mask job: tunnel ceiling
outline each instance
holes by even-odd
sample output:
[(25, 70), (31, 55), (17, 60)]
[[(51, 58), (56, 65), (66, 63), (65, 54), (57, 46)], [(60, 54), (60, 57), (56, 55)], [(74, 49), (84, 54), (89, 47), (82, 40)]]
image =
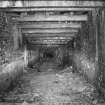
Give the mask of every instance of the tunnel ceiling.
[(52, 1), (47, 1), (41, 0), (43, 1), (23, 1), (17, 0), (19, 1), (1, 1), (0, 4), (0, 10), (6, 12), (7, 14), (11, 14), (11, 16), (12, 20), (18, 23), (18, 26), (20, 30), (21, 28), (21, 32), (24, 38), (27, 39), (28, 43), (29, 43), (32, 45), (56, 45), (65, 45), (74, 38), (77, 37), (78, 33), (82, 26), (82, 23), (88, 21), (88, 12), (91, 11), (96, 7), (102, 7), (104, 3), (105, 2), (93, 1), (63, 1), (65, 0), (58, 1), (54, 0)]

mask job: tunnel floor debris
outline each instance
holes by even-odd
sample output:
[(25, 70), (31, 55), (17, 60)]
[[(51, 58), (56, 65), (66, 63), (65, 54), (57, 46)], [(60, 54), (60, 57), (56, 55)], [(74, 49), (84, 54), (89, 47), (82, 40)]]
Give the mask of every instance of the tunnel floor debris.
[(3, 97), (4, 102), (1, 102), (0, 105), (105, 105), (105, 104), (102, 104), (98, 103), (97, 96), (98, 95), (94, 92), (95, 90), (95, 88), (90, 84), (81, 76), (72, 72), (71, 68), (65, 68), (67, 69), (57, 72), (50, 72), (51, 70), (50, 71), (37, 73), (32, 71), (30, 72), (26, 72), (25, 74), (19, 82), (18, 86), (15, 88), (10, 92)]

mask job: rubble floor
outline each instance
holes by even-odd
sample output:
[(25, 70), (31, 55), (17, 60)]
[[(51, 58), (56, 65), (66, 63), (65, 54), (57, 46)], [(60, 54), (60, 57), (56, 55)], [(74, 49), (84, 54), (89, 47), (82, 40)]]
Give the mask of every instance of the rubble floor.
[(75, 73), (72, 73), (72, 69), (68, 67), (68, 68), (65, 69), (61, 71), (58, 71), (58, 72), (52, 69), (52, 72), (51, 70), (44, 72), (40, 72), (38, 73), (34, 71), (36, 70), (31, 70), (25, 73), (25, 74), (21, 79), (19, 82), (18, 86), (12, 90), (12, 91), (5, 95), (2, 100), (4, 102), (0, 102), (0, 105), (105, 105), (105, 103), (99, 103), (97, 99), (97, 93), (93, 92), (95, 91), (95, 88), (84, 79), (83, 76), (81, 76)]

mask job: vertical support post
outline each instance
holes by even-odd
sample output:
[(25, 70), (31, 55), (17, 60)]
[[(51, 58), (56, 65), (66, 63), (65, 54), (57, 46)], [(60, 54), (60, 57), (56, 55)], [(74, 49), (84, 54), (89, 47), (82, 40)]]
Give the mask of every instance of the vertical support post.
[(99, 56), (99, 42), (98, 44), (99, 38), (98, 40), (99, 34), (99, 25), (98, 27), (99, 23), (99, 9), (94, 9), (92, 12), (92, 16), (93, 20), (91, 21), (93, 21), (94, 33), (92, 33), (96, 36), (94, 37), (95, 39), (95, 75), (94, 80), (94, 84), (97, 88), (97, 84), (98, 78), (97, 78), (99, 74), (99, 64), (98, 60)]
[(99, 10), (95, 10), (96, 14), (95, 12), (95, 22), (94, 20), (95, 24), (94, 22), (96, 28), (95, 29), (96, 41), (96, 54), (95, 59), (97, 65), (98, 62), (99, 53), (98, 42), (99, 30), (98, 26), (99, 24), (99, 16), (98, 18), (99, 14)]
[(98, 54), (99, 54), (98, 57), (98, 61), (99, 69), (98, 67), (99, 70), (97, 78), (98, 86), (100, 94), (102, 97), (105, 97), (105, 62), (104, 64), (105, 60), (105, 10), (103, 9), (100, 10), (99, 18), (99, 22), (98, 27), (99, 25), (98, 30), (99, 28), (98, 42), (99, 51)]
[(25, 45), (24, 52), (24, 61), (25, 65), (23, 66), (27, 67), (28, 63), (28, 51), (26, 46)]
[(19, 47), (22, 47), (23, 43), (23, 39), (21, 29), (22, 28), (18, 27), (18, 31), (19, 39)]
[(102, 10), (100, 9), (95, 9), (94, 14), (94, 25), (95, 29), (96, 41), (96, 52), (95, 63), (96, 67), (95, 65), (96, 69), (96, 73), (94, 85), (96, 86), (97, 90), (101, 96), (105, 95), (104, 90), (105, 87), (103, 87), (105, 82), (104, 80), (105, 76), (104, 68), (105, 68), (103, 64), (103, 60), (104, 62), (103, 57), (104, 43), (105, 43), (104, 40), (105, 42), (104, 37), (104, 32), (103, 34), (104, 30), (104, 26), (105, 22), (104, 20), (105, 16), (102, 16)]
[(14, 50), (17, 50), (19, 47), (19, 36), (18, 29), (16, 23), (14, 23), (13, 28), (13, 34), (14, 46)]

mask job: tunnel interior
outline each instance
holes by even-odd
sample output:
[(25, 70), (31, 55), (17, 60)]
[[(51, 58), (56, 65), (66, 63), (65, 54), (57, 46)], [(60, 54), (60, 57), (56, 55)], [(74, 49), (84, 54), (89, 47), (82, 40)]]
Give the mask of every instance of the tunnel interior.
[(47, 59), (48, 57), (48, 59), (52, 59), (56, 56), (55, 55), (54, 51), (47, 50), (48, 51), (46, 51), (43, 53), (43, 57)]
[[(101, 1), (67, 1), (62, 0), (58, 1), (55, 0), (51, 1), (44, 1), (46, 0), (38, 1), (24, 1), (18, 0), (13, 1), (9, 1), (1, 2), (0, 7), (0, 33), (1, 31), (0, 40), (0, 63), (1, 67), (0, 74), (0, 93), (4, 93), (0, 97), (2, 97), (0, 101), (4, 100), (9, 102), (9, 99), (5, 99), (5, 94), (9, 94), (6, 98), (10, 96), (12, 97), (16, 96), (24, 98), (24, 94), (23, 90), (28, 92), (31, 91), (31, 95), (36, 98), (37, 96), (39, 99), (39, 93), (36, 93), (33, 96), (33, 91), (37, 92), (37, 89), (40, 89), (40, 91), (45, 93), (46, 100), (44, 97), (45, 102), (48, 101), (54, 103), (51, 101), (59, 101), (58, 96), (57, 98), (51, 99), (47, 97), (51, 97), (57, 92), (61, 89), (63, 92), (63, 89), (68, 92), (63, 93), (70, 97), (74, 95), (76, 98), (76, 95), (68, 94), (67, 93), (71, 92), (75, 91), (76, 87), (84, 94), (82, 90), (88, 85), (89, 89), (89, 92), (92, 93), (92, 97), (85, 94), (85, 96), (86, 100), (78, 99), (82, 101), (82, 105), (98, 105), (101, 100), (104, 104), (99, 105), (104, 105), (105, 89), (105, 44), (105, 2)], [(23, 100), (20, 99), (22, 103), (27, 102), (27, 98)], [(23, 96), (19, 95), (17, 96), (17, 94), (21, 91)], [(51, 105), (48, 102), (41, 105)], [(17, 92), (15, 94), (15, 87), (18, 87)], [(49, 93), (47, 93), (43, 90), (48, 90)], [(94, 92), (90, 91), (94, 87)], [(94, 96), (95, 92), (99, 95)], [(22, 88), (22, 84), (24, 84), (24, 89)], [(80, 105), (76, 100), (77, 104), (75, 105)], [(87, 102), (88, 104), (84, 104), (83, 102)], [(12, 84), (15, 84), (14, 89)], [(89, 83), (85, 85), (84, 81), (87, 83)], [(83, 77), (81, 81), (81, 76)], [(83, 83), (81, 87), (81, 82)], [(21, 87), (19, 91), (19, 86)], [(12, 89), (10, 92), (10, 87)], [(50, 93), (54, 91), (55, 93)], [(33, 102), (32, 100), (28, 102)], [(66, 103), (62, 105), (67, 105)], [(54, 105), (59, 105), (58, 103)], [(87, 93), (88, 89), (86, 88)], [(72, 82), (71, 84), (68, 82)]]
[(53, 58), (54, 56), (55, 55), (51, 52), (44, 52), (44, 57), (47, 58)]

